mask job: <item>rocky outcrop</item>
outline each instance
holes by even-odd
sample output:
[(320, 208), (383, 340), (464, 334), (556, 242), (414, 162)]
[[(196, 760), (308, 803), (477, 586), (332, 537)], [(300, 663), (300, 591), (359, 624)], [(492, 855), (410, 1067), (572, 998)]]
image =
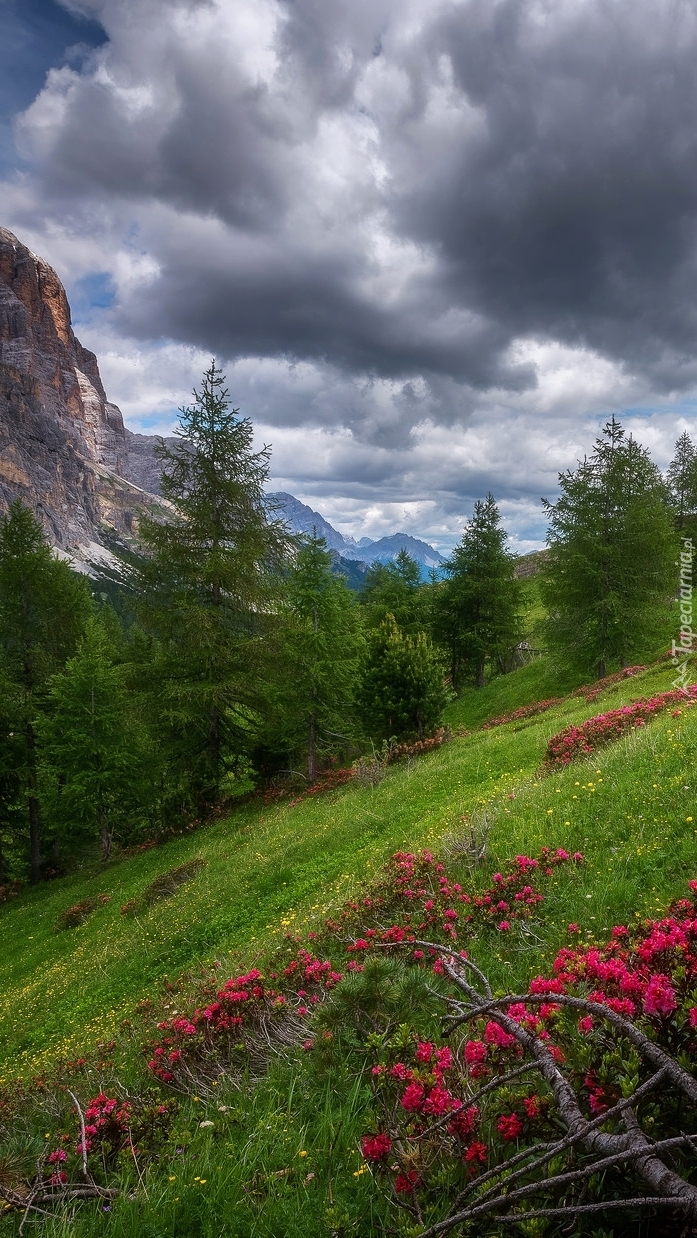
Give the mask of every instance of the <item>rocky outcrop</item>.
[(54, 270), (8, 231), (0, 227), (0, 511), (6, 511), (13, 500), (20, 499), (38, 514), (52, 543), (64, 549), (79, 551), (90, 544), (133, 533), (141, 509), (154, 501), (147, 488), (159, 481), (159, 467), (153, 455), (154, 439), (126, 431), (119, 408), (107, 401), (95, 355), (82, 346), (72, 331), (70, 310), (64, 288)]

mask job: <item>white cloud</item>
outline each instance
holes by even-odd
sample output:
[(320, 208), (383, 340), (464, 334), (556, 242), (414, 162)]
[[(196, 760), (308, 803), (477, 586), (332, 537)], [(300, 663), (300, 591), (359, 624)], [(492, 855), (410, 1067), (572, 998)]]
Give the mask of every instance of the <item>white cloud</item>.
[(353, 0), (171, 0), (75, 0), (74, 7), (101, 20), (109, 39), (76, 67), (55, 68), (16, 128), (24, 159), (3, 187), (4, 223), (56, 266), (71, 293), (87, 275), (109, 274), (115, 304), (80, 320), (79, 335), (98, 355), (106, 389), (133, 428), (166, 432), (212, 354), (224, 363), (233, 400), (255, 422), (259, 441), (272, 441), (274, 481), (317, 507), (344, 531), (375, 536), (400, 524), (448, 548), (477, 498), (491, 488), (521, 546), (540, 536), (539, 494), (553, 494), (557, 474), (589, 449), (600, 423), (615, 411), (665, 466), (680, 428), (695, 426), (691, 396), (697, 389), (697, 140), (695, 134), (697, 27), (693, 13), (666, 0), (621, 0), (610, 9), (602, 0)]

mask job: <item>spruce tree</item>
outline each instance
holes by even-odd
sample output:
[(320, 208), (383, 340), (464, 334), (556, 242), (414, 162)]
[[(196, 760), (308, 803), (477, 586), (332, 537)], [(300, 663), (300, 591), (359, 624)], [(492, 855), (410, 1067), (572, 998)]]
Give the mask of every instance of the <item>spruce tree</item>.
[(144, 629), (158, 640), (159, 705), (171, 763), (186, 774), (192, 803), (203, 808), (218, 799), (225, 777), (250, 745), (260, 701), (261, 686), (270, 653), (278, 586), (288, 542), (283, 525), (269, 518), (264, 492), (269, 466), (269, 448), (254, 453), (252, 423), (231, 407), (221, 371), (213, 361), (191, 405), (181, 410), (177, 434), (181, 441), (171, 449), (162, 443), (158, 451), (164, 466), (161, 490), (170, 507), (161, 519), (144, 519), (140, 530), (147, 556), (135, 575), (139, 615)]
[(93, 616), (89, 621), (76, 653), (50, 682), (47, 700), (47, 714), (39, 725), (43, 794), (52, 824), (57, 827), (62, 839), (79, 846), (91, 838), (100, 839), (102, 858), (108, 860), (114, 835), (118, 831), (126, 841), (135, 824), (145, 816), (150, 795), (148, 788), (148, 742), (132, 696), (126, 689), (126, 667), (114, 664), (109, 636), (101, 620)]
[(506, 532), (501, 528), (499, 511), (493, 497), (490, 493), (484, 501), (476, 501), (472, 518), (466, 527), (461, 541), (445, 566), (446, 579), (436, 591), (434, 629), (438, 641), (448, 652), (453, 686), (458, 689), (467, 678), (480, 686), (484, 685), (487, 663), (492, 673), (504, 669), (506, 657), (521, 638), (521, 588), (514, 575), (514, 559), (506, 547)]
[(360, 629), (355, 598), (343, 578), (332, 573), (332, 560), (324, 539), (312, 536), (299, 550), (289, 576), (287, 593), (288, 625), (286, 640), (286, 675), (283, 695), (289, 747), (303, 746), (307, 754), (307, 776), (310, 784), (315, 783), (319, 759), (347, 743), (353, 732), (353, 702), (359, 657), (364, 643)]
[(388, 615), (378, 629), (369, 633), (357, 696), (358, 708), (366, 735), (373, 740), (380, 739), (422, 737), (433, 732), (439, 725), (448, 696), (444, 683), (444, 671), (439, 655), (424, 632), (412, 636), (402, 633), (392, 615)]
[(669, 501), (676, 530), (683, 536), (694, 538), (697, 534), (697, 454), (689, 435), (685, 431), (675, 443), (675, 455), (669, 466), (667, 473), (667, 482)]
[(541, 574), (542, 595), (549, 613), (546, 628), (547, 644), (558, 660), (584, 674), (603, 677), (609, 670), (648, 655), (668, 629), (675, 586), (675, 539), (666, 503), (666, 492), (660, 474), (647, 453), (613, 418), (605, 427), (590, 456), (559, 477), (560, 496), (555, 504), (543, 500), (549, 519), (548, 556)]
[(40, 879), (42, 862), (41, 839), (42, 826), (38, 786), (36, 720), (44, 705), (48, 681), (73, 652), (91, 611), (91, 602), (84, 578), (77, 576), (66, 563), (53, 557), (40, 524), (30, 510), (17, 501), (0, 524), (0, 648), (6, 677), (12, 689), (13, 760), (21, 778), (23, 800), (28, 821), (30, 878), (33, 883)]

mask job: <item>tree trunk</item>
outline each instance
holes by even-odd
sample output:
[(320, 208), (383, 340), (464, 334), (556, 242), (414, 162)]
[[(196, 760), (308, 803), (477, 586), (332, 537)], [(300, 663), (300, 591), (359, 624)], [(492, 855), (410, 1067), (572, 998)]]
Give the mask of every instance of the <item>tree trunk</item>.
[(601, 659), (598, 663), (597, 668), (597, 679), (599, 680), (604, 678), (606, 674), (606, 667), (605, 660)]
[(41, 827), (39, 803), (36, 795), (30, 795), (28, 799), (30, 831), (30, 883), (35, 884), (39, 882), (41, 877)]
[(208, 757), (213, 786), (212, 802), (218, 801), (220, 791), (221, 741), (221, 718), (217, 708), (214, 704), (209, 711)]
[(484, 664), (483, 662), (480, 662), (477, 668), (476, 684), (477, 688), (481, 688), (485, 685)]
[(103, 861), (107, 861), (110, 854), (112, 839), (103, 813), (100, 813), (100, 834), (102, 849), (102, 857)]
[(313, 710), (310, 715), (309, 728), (308, 761), (308, 781), (310, 785), (314, 785), (316, 778), (316, 714)]

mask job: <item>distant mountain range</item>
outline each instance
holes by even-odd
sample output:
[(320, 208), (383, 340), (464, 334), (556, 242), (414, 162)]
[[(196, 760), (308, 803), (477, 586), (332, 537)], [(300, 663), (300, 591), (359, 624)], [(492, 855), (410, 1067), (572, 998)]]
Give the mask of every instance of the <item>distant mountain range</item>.
[(320, 514), (290, 494), (283, 492), (275, 492), (268, 495), (279, 516), (284, 519), (293, 532), (311, 535), (314, 531), (317, 535), (325, 538), (328, 548), (349, 564), (363, 565), (363, 573), (371, 563), (394, 561), (401, 550), (405, 550), (419, 564), (423, 578), (427, 579), (431, 571), (441, 569), (445, 561), (442, 555), (427, 543), (404, 532), (400, 532), (375, 540), (364, 537), (357, 541), (340, 533)]

